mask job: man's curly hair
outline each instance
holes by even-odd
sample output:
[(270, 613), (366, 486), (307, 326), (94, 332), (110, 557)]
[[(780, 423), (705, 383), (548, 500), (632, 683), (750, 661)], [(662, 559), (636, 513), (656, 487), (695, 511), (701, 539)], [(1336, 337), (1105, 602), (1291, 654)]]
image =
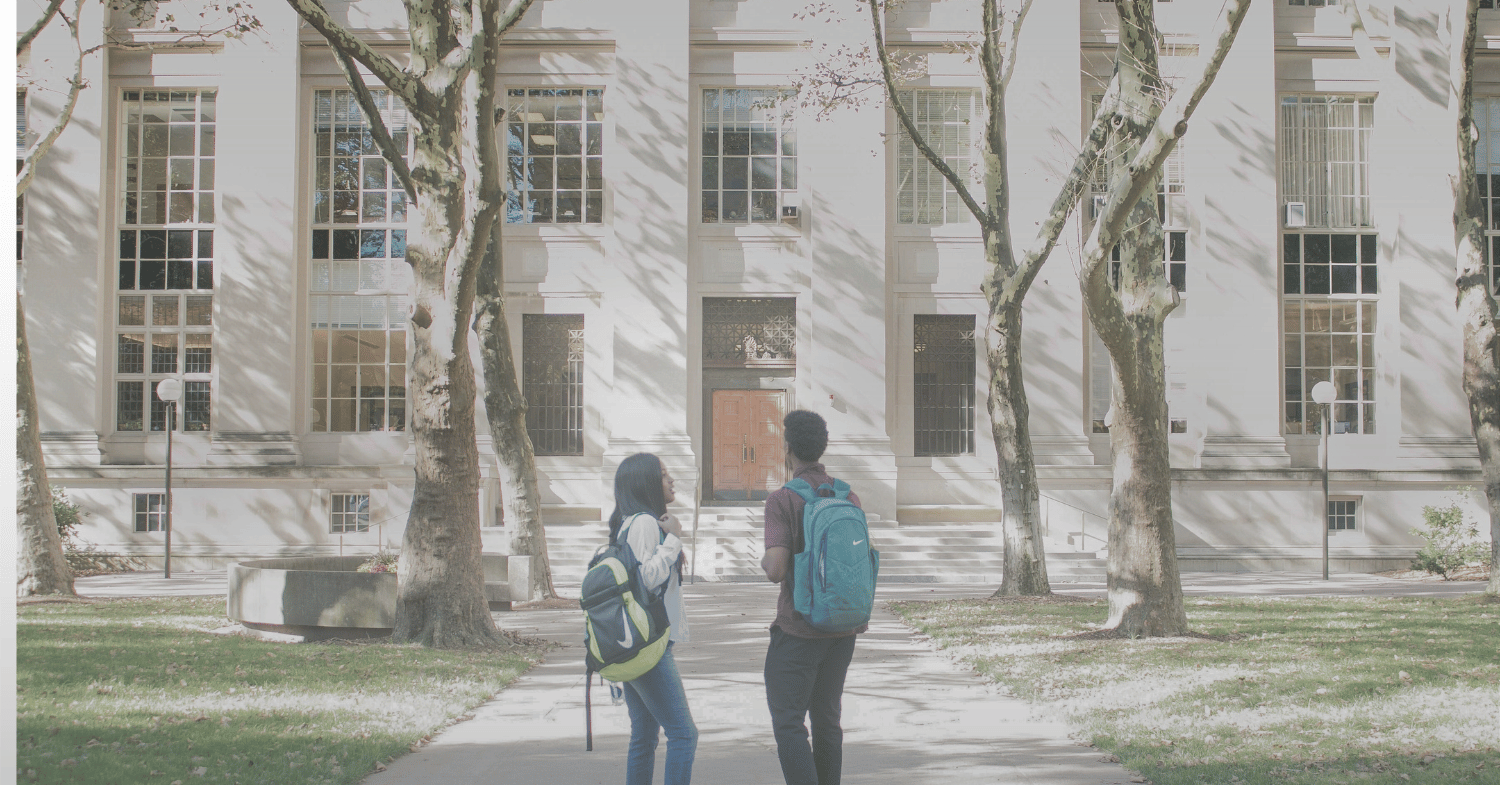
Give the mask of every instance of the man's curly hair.
[(828, 433), (826, 421), (818, 414), (804, 410), (793, 410), (784, 417), (784, 437), (793, 454), (803, 462), (814, 462), (821, 458), (828, 444)]

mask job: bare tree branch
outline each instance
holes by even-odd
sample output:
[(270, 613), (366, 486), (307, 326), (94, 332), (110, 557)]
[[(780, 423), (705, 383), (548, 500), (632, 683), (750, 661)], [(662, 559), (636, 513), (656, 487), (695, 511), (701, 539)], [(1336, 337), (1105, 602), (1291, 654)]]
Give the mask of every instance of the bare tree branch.
[(1014, 70), (1020, 38), (1020, 34), (1025, 18), (1033, 4), (1033, 0), (1025, 0), (1018, 12), (1016, 18), (1011, 26), (1011, 34), (1006, 49), (1006, 62), (1002, 72), (1000, 84), (1003, 88), (1007, 88)]
[(340, 48), (332, 47), (336, 59), (354, 93), (357, 102), (369, 123), (372, 138), (384, 157), (390, 164), (408, 197), (413, 203), (416, 199), (416, 192), (410, 169), (404, 157), (404, 150), (398, 149), (369, 91), (349, 54)]
[(384, 84), (400, 97), (412, 111), (430, 115), (435, 107), (435, 99), (427, 89), (412, 75), (397, 65), (387, 57), (375, 51), (370, 46), (332, 19), (320, 0), (287, 0), (293, 9), (328, 41), (333, 48), (342, 50), (355, 60), (364, 65)]
[(1187, 121), (1214, 80), (1234, 41), (1250, 0), (1234, 0), (1219, 17), (1211, 37), (1216, 41), (1213, 51), (1202, 58), (1202, 70), (1190, 89), (1178, 91), (1160, 112), (1135, 158), (1115, 175), (1109, 191), (1109, 197), (1084, 249), (1083, 275), (1086, 279), (1102, 273), (1111, 250), (1119, 239), (1130, 211), (1141, 198), (1179, 139), (1187, 131)]
[(1027, 290), (1048, 258), (1068, 220), (1090, 182), (1093, 171), (1102, 157), (1109, 134), (1120, 84), (1117, 76), (1110, 82), (1107, 92), (1066, 180), (1055, 198), (1051, 209), (1039, 228), (1035, 239), (1023, 250), (1016, 272), (1001, 279), (993, 278), (986, 284), (1002, 294), (1006, 301)]
[(58, 12), (64, 0), (50, 0), (41, 17), (28, 29), (19, 36), (17, 46), (17, 58), (21, 57), (28, 50), (36, 36), (40, 33)]
[(949, 181), (970, 211), (983, 226), (989, 226), (991, 221), (989, 216), (973, 197), (966, 183), (936, 153), (917, 130), (908, 110), (900, 99), (893, 68), (886, 44), (881, 16), (882, 0), (867, 0), (870, 7), (876, 50), (889, 99), (903, 128), (923, 157)]
[[(17, 174), (17, 196), (24, 195), (32, 181), (39, 163), (47, 154), (70, 122), (80, 94), (86, 84), (83, 75), (84, 61), (89, 56), (103, 47), (99, 46), (82, 49), (77, 23), (61, 12), (57, 13), (68, 26), (74, 43), (79, 52), (75, 62), (74, 76), (69, 80), (69, 91), (57, 118), (48, 132), (29, 149)], [(75, 0), (75, 18), (81, 10), (84, 0)]]

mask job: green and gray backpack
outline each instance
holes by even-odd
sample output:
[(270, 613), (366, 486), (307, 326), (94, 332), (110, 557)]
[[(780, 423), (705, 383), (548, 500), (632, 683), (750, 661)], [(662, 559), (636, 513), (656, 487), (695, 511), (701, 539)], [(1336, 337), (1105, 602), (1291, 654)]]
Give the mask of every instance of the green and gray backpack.
[[(640, 564), (625, 538), (633, 517), (621, 526), (616, 540), (602, 546), (591, 559), (581, 586), (581, 605), (585, 615), (586, 705), (589, 701), (589, 690), (594, 672), (612, 682), (626, 682), (639, 678), (657, 665), (668, 645), (670, 628), (663, 599), (670, 580), (654, 593), (646, 588), (640, 576)], [(592, 750), (590, 711), (589, 721), (587, 749)]]

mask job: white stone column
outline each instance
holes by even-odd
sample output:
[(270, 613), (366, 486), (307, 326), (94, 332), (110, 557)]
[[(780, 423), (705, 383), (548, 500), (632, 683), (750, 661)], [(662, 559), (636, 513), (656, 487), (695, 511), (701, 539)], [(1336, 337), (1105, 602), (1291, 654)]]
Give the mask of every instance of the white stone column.
[[(87, 85), (80, 93), (69, 124), (40, 163), (26, 197), (25, 263), (18, 265), (18, 285), (23, 292), (43, 451), (50, 469), (70, 465), (97, 466), (101, 460), (99, 438), (113, 426), (111, 374), (114, 360), (112, 261), (107, 254), (105, 207), (113, 192), (103, 176), (109, 133), (110, 84), (107, 77), (107, 51), (88, 56), (81, 74)], [(29, 58), (34, 84), (19, 83), (27, 89), (28, 141), (33, 143), (54, 128), (65, 102), (78, 52), (63, 22), (56, 18), (34, 41)], [(79, 25), (84, 49), (102, 44), (105, 21), (102, 5), (85, 3)], [(34, 17), (27, 13), (19, 23), (29, 27)]]
[(803, 173), (804, 227), (811, 241), (811, 263), (804, 280), (810, 291), (798, 298), (798, 406), (821, 414), (828, 422), (830, 441), (824, 462), (831, 474), (852, 484), (866, 510), (889, 520), (896, 517), (896, 465), (888, 429), (888, 386), (887, 317), (892, 305), (887, 283), (895, 264), (887, 258), (888, 187), (880, 134), (885, 130), (885, 112), (868, 108), (863, 111), (841, 109), (824, 122), (805, 121), (798, 126)]
[[(613, 148), (605, 147), (606, 174), (611, 188), (606, 197), (606, 223), (613, 228), (614, 240), (604, 243), (608, 279), (600, 286), (613, 323), (612, 389), (599, 411), (609, 439), (601, 476), (606, 512), (613, 474), (621, 459), (640, 450), (658, 454), (679, 480), (680, 492), (697, 483), (694, 455), (687, 428), (688, 216), (689, 173), (697, 170), (689, 161), (689, 11), (687, 0), (672, 0), (645, 13), (630, 5), (613, 5), (612, 27), (616, 34), (615, 73), (604, 99), (606, 112), (614, 118)], [(691, 505), (689, 493), (681, 492), (678, 501)]]
[(309, 362), (301, 338), (306, 319), (299, 306), (307, 272), (298, 264), (299, 250), (310, 246), (306, 217), (296, 213), (304, 166), (298, 166), (308, 146), (299, 144), (299, 74), (298, 17), (288, 6), (268, 5), (255, 9), (265, 28), (262, 35), (227, 41), (222, 52), (214, 58), (219, 67), (217, 177), (219, 208), (215, 230), (216, 273), (214, 346), (217, 381), (213, 406), (213, 443), (208, 462), (223, 465), (259, 465), (296, 462), (298, 457), (294, 434), (309, 403), (299, 386), (306, 375), (297, 370)]
[(1257, 3), (1250, 7), (1223, 67), (1191, 121), (1184, 141), (1187, 158), (1187, 187), (1195, 213), (1189, 238), (1187, 315), (1184, 319), (1168, 321), (1168, 331), (1186, 328), (1203, 337), (1188, 348), (1193, 382), (1205, 386), (1201, 408), (1189, 413), (1190, 430), (1199, 429), (1192, 419), (1200, 420), (1205, 438), (1199, 458), (1202, 468), (1285, 467), (1291, 465), (1282, 432), (1281, 327), (1278, 200), (1277, 97), (1273, 4)]
[[(1458, 170), (1453, 113), (1449, 112), (1448, 47), (1437, 38), (1451, 5), (1443, 0), (1413, 0), (1396, 4), (1390, 27), (1392, 51), (1376, 108), (1376, 140), (1373, 155), (1377, 224), (1381, 229), (1380, 289), (1382, 294), (1377, 330), (1378, 393), (1397, 392), (1377, 401), (1378, 430), (1384, 443), (1396, 439), (1398, 465), (1414, 468), (1477, 467), (1477, 453), (1462, 382), (1462, 324), (1456, 308), (1452, 175)], [(1463, 21), (1456, 17), (1455, 38)]]
[[(1007, 95), (1007, 133), (1011, 179), (1011, 225), (1018, 253), (1031, 245), (1074, 163), (1086, 108), (1079, 75), (1081, 10), (1078, 3), (1035, 3), (1025, 20), (1015, 68)], [(1076, 212), (1027, 295), (1023, 307), (1023, 354), (1033, 448), (1036, 465), (1092, 465), (1085, 414), (1087, 403), (1084, 381), (1086, 333), (1081, 291), (1076, 273), (1080, 215)], [(1087, 196), (1078, 209), (1088, 210)]]

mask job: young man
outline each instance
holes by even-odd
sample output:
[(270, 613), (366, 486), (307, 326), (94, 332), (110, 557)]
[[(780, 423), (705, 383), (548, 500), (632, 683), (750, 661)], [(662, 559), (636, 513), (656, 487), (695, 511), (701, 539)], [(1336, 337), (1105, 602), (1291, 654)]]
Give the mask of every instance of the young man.
[[(765, 508), (763, 569), (769, 581), (781, 584), (764, 670), (767, 697), (781, 766), (787, 785), (839, 785), (842, 759), (841, 697), (847, 669), (852, 659), (856, 635), (867, 630), (864, 625), (851, 632), (831, 634), (817, 631), (794, 609), (791, 576), (792, 555), (803, 550), (802, 529), (803, 499), (791, 490), (779, 489), (766, 498)], [(829, 441), (825, 419), (807, 410), (791, 411), (784, 419), (786, 454), (794, 478), (804, 479), (815, 488), (832, 481), (819, 461)], [(861, 503), (852, 491), (847, 498), (857, 506)], [(805, 720), (811, 718), (811, 746)]]

